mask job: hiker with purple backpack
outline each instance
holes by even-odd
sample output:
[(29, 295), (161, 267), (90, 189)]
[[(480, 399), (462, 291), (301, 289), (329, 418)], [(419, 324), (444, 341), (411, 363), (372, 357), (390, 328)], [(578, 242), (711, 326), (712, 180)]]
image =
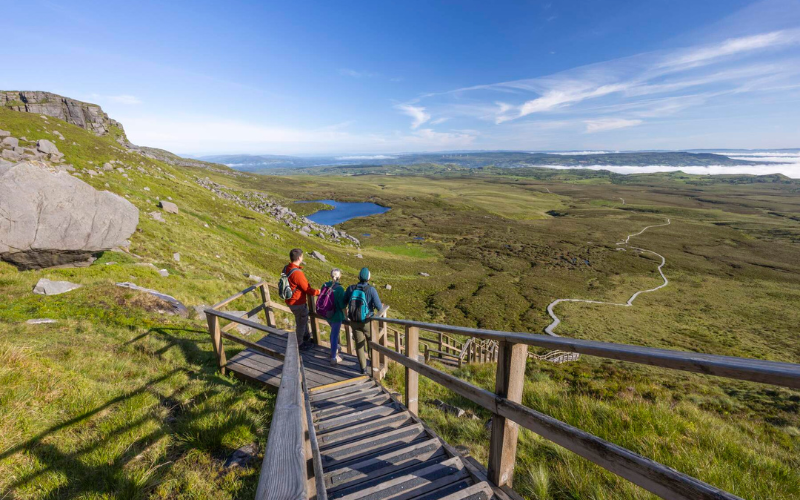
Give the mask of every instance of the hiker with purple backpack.
[(324, 317), (330, 326), (331, 332), (330, 336), (331, 354), (330, 364), (335, 367), (342, 360), (338, 353), (340, 331), (344, 318), (344, 310), (346, 306), (345, 300), (345, 291), (343, 287), (340, 283), (341, 275), (341, 270), (337, 268), (331, 269), (331, 280), (323, 285), (316, 303), (317, 313)]

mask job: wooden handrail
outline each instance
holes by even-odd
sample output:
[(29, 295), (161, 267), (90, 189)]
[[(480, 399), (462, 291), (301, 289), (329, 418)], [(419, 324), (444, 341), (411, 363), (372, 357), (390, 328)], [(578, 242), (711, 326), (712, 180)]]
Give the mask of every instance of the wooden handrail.
[(663, 498), (686, 500), (742, 500), (736, 496), (621, 447), (503, 397), (459, 379), (453, 376), (371, 342), (370, 346), (408, 369), (423, 375), (493, 413), (496, 417), (504, 417), (558, 444)]
[(305, 452), (305, 423), (306, 419), (304, 393), (302, 386), (301, 364), (296, 335), (287, 335), (287, 345), (279, 389), (274, 410), (255, 500), (290, 500), (307, 499), (307, 458)]
[(689, 352), (569, 338), (565, 337), (553, 337), (548, 335), (507, 332), (436, 324), (391, 318), (373, 318), (373, 321), (415, 327), (499, 341), (543, 347), (613, 359), (692, 372), (795, 388), (800, 389), (800, 364), (787, 363)]

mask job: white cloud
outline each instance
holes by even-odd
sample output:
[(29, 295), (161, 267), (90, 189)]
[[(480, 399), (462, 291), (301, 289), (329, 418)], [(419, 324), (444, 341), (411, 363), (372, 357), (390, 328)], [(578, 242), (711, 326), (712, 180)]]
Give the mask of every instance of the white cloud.
[(708, 64), (728, 56), (796, 43), (800, 40), (797, 30), (784, 30), (728, 39), (720, 43), (691, 48), (665, 58), (658, 66), (662, 68), (691, 67), (703, 64)]
[(587, 133), (592, 133), (630, 127), (639, 125), (644, 122), (642, 120), (634, 119), (610, 118), (605, 119), (589, 120), (585, 121)]
[(381, 74), (367, 71), (361, 71), (345, 68), (341, 68), (343, 69), (339, 69), (339, 73), (344, 76), (347, 76), (355, 78), (371, 78), (380, 76)]
[(412, 129), (416, 129), (430, 120), (431, 116), (430, 114), (426, 112), (424, 107), (416, 106), (408, 104), (395, 105), (396, 109), (413, 118), (411, 126)]

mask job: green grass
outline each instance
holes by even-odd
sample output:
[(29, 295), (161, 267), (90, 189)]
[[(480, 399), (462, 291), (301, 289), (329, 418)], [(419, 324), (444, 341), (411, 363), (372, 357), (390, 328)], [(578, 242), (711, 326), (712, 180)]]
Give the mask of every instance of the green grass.
[(434, 250), (422, 246), (418, 244), (407, 244), (403, 245), (394, 245), (373, 247), (372, 249), (376, 251), (389, 253), (394, 255), (416, 259), (428, 259), (437, 257), (439, 255)]
[(317, 202), (295, 202), (288, 205), (290, 209), (299, 215), (306, 216), (313, 214), (319, 211), (325, 211), (332, 210), (335, 208), (328, 204)]

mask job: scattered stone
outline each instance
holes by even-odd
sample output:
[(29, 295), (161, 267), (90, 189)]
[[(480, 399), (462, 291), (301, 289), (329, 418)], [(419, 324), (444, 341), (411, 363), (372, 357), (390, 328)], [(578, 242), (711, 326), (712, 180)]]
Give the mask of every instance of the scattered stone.
[(256, 283), (259, 283), (263, 281), (263, 280), (260, 276), (254, 275), (248, 273), (244, 273), (245, 278), (246, 277), (250, 280)]
[(150, 189), (149, 187), (144, 187), (143, 189), (144, 191), (148, 191), (149, 193)]
[(0, 218), (0, 259), (10, 262), (23, 270), (68, 265), (77, 266), (91, 264), (93, 254), (112, 249), (128, 239), (135, 230), (139, 220), (139, 211), (135, 206), (123, 198), (107, 191), (100, 191), (64, 171), (55, 172), (36, 162), (22, 162), (0, 171), (0, 213), (6, 216)]
[(44, 139), (37, 140), (37, 150), (42, 153), (47, 154), (61, 154), (55, 144), (48, 140)]
[(160, 276), (164, 277), (168, 277), (169, 275), (169, 273), (167, 269), (159, 269), (158, 272)]
[(363, 257), (361, 253), (357, 253), (359, 254), (356, 254), (356, 258), (363, 259)]
[(192, 308), (195, 312), (195, 319), (202, 321), (205, 321), (206, 319), (205, 309), (209, 306), (205, 305), (195, 305), (197, 306), (192, 306)]
[(167, 201), (163, 201), (163, 200), (159, 202), (159, 205), (165, 212), (174, 214), (178, 214), (179, 210), (178, 206), (174, 203)]
[(428, 273), (424, 272), (420, 272), (419, 275), (423, 277), (428, 277), (431, 275)]
[(392, 290), (392, 286), (390, 284), (386, 284), (385, 287), (386, 290)]
[(10, 149), (4, 149), (0, 155), (2, 158), (15, 162), (19, 161), (21, 158), (20, 154)]
[(460, 418), (466, 416), (466, 411), (462, 409), (444, 402), (438, 399), (434, 399), (429, 401), (429, 403), (435, 406), (440, 410), (446, 413), (448, 413)]
[(97, 171), (89, 169), (89, 170), (84, 171), (91, 176), (96, 176), (100, 174)]
[(299, 234), (304, 237), (308, 237), (310, 236), (309, 233), (301, 230), (300, 232), (299, 230)]
[(53, 319), (47, 318), (38, 318), (36, 319), (30, 319), (25, 322), (27, 324), (33, 325), (44, 324), (52, 324), (57, 323), (57, 321)]
[(314, 258), (323, 262), (327, 262), (327, 260), (325, 256), (316, 250), (311, 252), (311, 257)]
[(107, 163), (104, 164), (102, 168), (105, 171), (112, 171), (114, 168), (112, 164), (107, 162)]
[[(254, 316), (249, 318), (245, 318), (247, 311), (227, 311), (228, 313), (237, 317), (246, 319), (253, 322), (262, 323), (257, 316)], [(240, 324), (237, 324), (236, 329), (239, 333), (243, 335), (248, 336), (253, 333), (257, 332), (257, 330), (248, 326)]]
[(181, 258), (180, 253), (175, 252), (173, 255), (173, 260), (177, 262), (180, 262)]
[(185, 305), (173, 297), (154, 290), (141, 287), (129, 282), (122, 282), (120, 283), (116, 283), (117, 286), (147, 293), (160, 299), (167, 303), (170, 307), (170, 309), (165, 311), (166, 313), (179, 315), (184, 318), (188, 318), (188, 310)]
[(239, 448), (228, 458), (224, 464), (224, 468), (243, 467), (241, 468), (248, 467), (256, 459), (258, 452), (258, 447), (254, 444), (249, 444)]
[(2, 130), (0, 130), (0, 138), (3, 138), (8, 137), (12, 134), (8, 131)]
[(115, 261), (111, 261), (104, 264), (107, 266), (117, 264), (117, 262)]
[(154, 211), (155, 212), (150, 212), (149, 215), (152, 219), (158, 222), (165, 223), (166, 221), (160, 212)]
[(81, 287), (82, 285), (77, 284), (66, 281), (52, 281), (42, 277), (36, 284), (33, 290), (33, 293), (43, 295), (56, 295), (68, 292)]
[(207, 228), (211, 227), (206, 223), (204, 223), (204, 227)]
[(2, 145), (8, 147), (14, 148), (19, 146), (19, 141), (17, 138), (11, 137), (5, 137), (2, 141)]

